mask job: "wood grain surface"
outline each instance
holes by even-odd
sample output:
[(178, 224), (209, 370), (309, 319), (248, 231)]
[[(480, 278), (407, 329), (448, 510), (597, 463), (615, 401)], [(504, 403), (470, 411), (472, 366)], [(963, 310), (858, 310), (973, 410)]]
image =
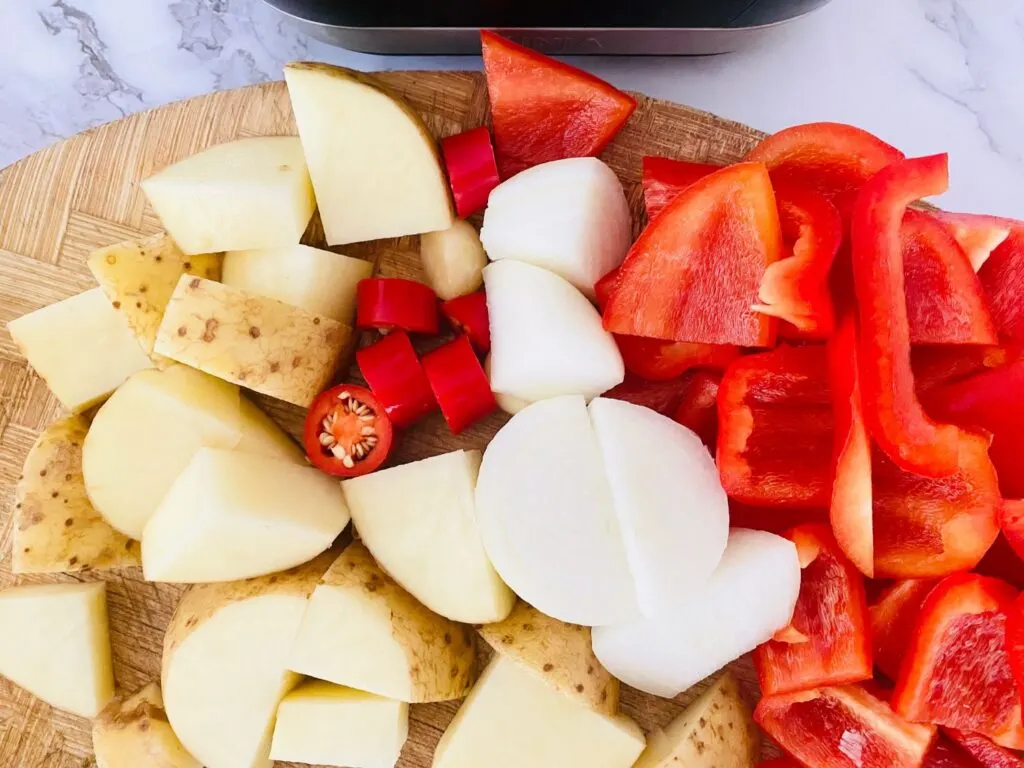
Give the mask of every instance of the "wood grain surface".
[[(10, 566), (12, 499), (23, 461), (38, 432), (61, 415), (61, 407), (15, 347), (6, 328), (8, 320), (94, 286), (85, 261), (92, 250), (160, 230), (160, 223), (139, 189), (139, 180), (175, 161), (211, 145), (240, 137), (296, 133), (284, 83), (276, 82), (204, 96), (135, 115), (70, 138), (0, 170), (0, 400), (0, 588), (16, 583), (103, 579), (107, 581), (116, 679), (120, 690), (134, 691), (158, 677), (162, 635), (181, 591), (177, 586), (143, 582), (138, 568), (79, 576), (12, 577)], [(647, 153), (722, 164), (740, 158), (761, 135), (754, 130), (689, 108), (640, 96), (637, 112), (603, 157), (623, 180), (633, 211), (636, 230), (643, 224), (640, 160)], [(7, 768), (81, 768), (94, 765), (89, 721), (53, 709), (4, 679), (0, 679), (0, 766)], [(394, 72), (380, 77), (412, 103), (438, 138), (486, 123), (488, 116), (487, 90), (480, 74)], [(453, 439), (437, 414), (404, 435), (398, 463), (460, 448), (482, 447), (504, 420), (498, 416)], [(410, 734), (400, 768), (428, 768), (436, 742), (458, 704), (413, 706)], [(375, 262), (381, 274), (422, 278), (416, 237), (337, 248)], [(648, 730), (665, 725), (698, 691), (683, 694), (675, 701), (662, 700), (626, 689), (621, 708)], [(295, 435), (303, 417), (301, 410), (283, 403), (255, 398)], [(734, 665), (752, 699), (755, 693), (754, 677), (748, 660)], [(324, 246), (316, 217), (303, 242)]]

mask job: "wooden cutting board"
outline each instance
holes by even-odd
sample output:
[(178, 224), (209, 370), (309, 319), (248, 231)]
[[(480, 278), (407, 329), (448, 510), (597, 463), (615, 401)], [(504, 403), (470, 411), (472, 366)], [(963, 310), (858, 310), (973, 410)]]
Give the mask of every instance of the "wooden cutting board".
[[(85, 259), (96, 248), (159, 231), (159, 222), (138, 187), (139, 180), (175, 161), (211, 145), (240, 137), (296, 133), (285, 84), (276, 82), (203, 96), (142, 113), (82, 133), (30, 156), (0, 172), (0, 546), (0, 586), (80, 578), (70, 576), (13, 578), (10, 572), (12, 497), (26, 454), (40, 430), (61, 414), (61, 407), (15, 347), (5, 327), (11, 319), (94, 286)], [(737, 161), (761, 135), (751, 128), (682, 106), (639, 96), (639, 107), (625, 129), (603, 156), (625, 184), (637, 231), (642, 223), (641, 157), (651, 154), (718, 163)], [(81, 576), (81, 580), (107, 580), (116, 679), (120, 689), (133, 691), (159, 676), (162, 635), (182, 588), (143, 582), (139, 568)], [(7, 681), (0, 678), (0, 765), (11, 768), (82, 768), (93, 764), (89, 721), (50, 708)], [(483, 124), (488, 118), (487, 91), (480, 73), (393, 72), (380, 77), (412, 103), (438, 138)], [(437, 415), (403, 437), (398, 463), (460, 448), (483, 447), (504, 420), (499, 416), (454, 439)], [(429, 768), (436, 742), (458, 704), (413, 706), (410, 736), (400, 767)], [(347, 254), (375, 260), (380, 273), (421, 278), (416, 237), (340, 248)], [(625, 690), (622, 709), (648, 730), (665, 725), (697, 692), (668, 701)], [(303, 415), (298, 408), (257, 398), (294, 435)], [(748, 660), (734, 665), (752, 699), (757, 690)], [(317, 220), (304, 240), (313, 245), (324, 245)]]

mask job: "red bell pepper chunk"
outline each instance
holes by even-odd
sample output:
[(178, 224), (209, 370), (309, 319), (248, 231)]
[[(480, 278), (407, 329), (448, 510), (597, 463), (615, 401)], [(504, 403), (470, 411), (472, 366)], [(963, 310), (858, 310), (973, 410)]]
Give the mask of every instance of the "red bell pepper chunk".
[(865, 422), (859, 376), (856, 322), (850, 314), (843, 322), (829, 346), (829, 366), (834, 405), (835, 429), (835, 456), (830, 514), (831, 525), (840, 548), (861, 572), (870, 578), (874, 576), (873, 498), (872, 487), (872, 446)]
[(1003, 499), (998, 519), (1000, 529), (1011, 547), (1019, 558), (1024, 558), (1024, 500), (1009, 500)]
[(488, 129), (484, 126), (441, 139), (440, 145), (457, 214), (461, 218), (467, 218), (485, 208), (491, 191), (500, 183), (494, 149)]
[(888, 586), (869, 607), (870, 632), (873, 642), (875, 665), (891, 680), (896, 680), (903, 660), (909, 647), (922, 605), (937, 582), (929, 579), (904, 579)]
[(946, 729), (946, 735), (956, 743), (960, 750), (971, 757), (971, 765), (980, 768), (1024, 768), (1024, 761), (1020, 757), (995, 743), (986, 737), (975, 733), (969, 733), (952, 729)]
[(968, 428), (981, 430), (993, 437), (989, 454), (998, 473), (1002, 492), (1005, 498), (1024, 498), (1024, 408), (1021, 404), (1021, 398), (1024, 393), (1024, 357), (1003, 366), (933, 389), (924, 396), (925, 408), (936, 418)]
[(868, 634), (868, 617), (863, 576), (842, 553), (827, 526), (810, 524), (792, 529), (786, 534), (797, 546), (802, 568), (800, 592), (790, 625), (806, 642), (781, 642), (773, 639), (757, 648), (754, 657), (763, 695), (769, 696), (870, 679), (873, 671), (871, 643)]
[(468, 336), (475, 349), (481, 353), (489, 352), (491, 344), (488, 313), (485, 292), (482, 290), (444, 302), (440, 306), (440, 310), (455, 330)]
[(980, 575), (988, 576), (1005, 581), (1018, 589), (1024, 589), (1024, 561), (1016, 553), (1004, 535), (999, 535), (980, 563), (973, 570)]
[(847, 215), (859, 190), (865, 182), (885, 167), (904, 159), (903, 153), (867, 132), (849, 125), (834, 123), (813, 123), (787, 128), (765, 139), (747, 155), (746, 160), (766, 163), (774, 182), (788, 184), (816, 191), (833, 203), (843, 215)]
[(685, 390), (685, 379), (680, 378), (662, 381), (649, 381), (627, 373), (624, 381), (612, 389), (604, 393), (602, 397), (622, 400), (646, 407), (668, 417), (672, 416), (682, 401)]
[(930, 212), (932, 216), (943, 222), (966, 253), (975, 272), (979, 270), (995, 250), (1009, 237), (1015, 222), (1005, 218), (983, 215), (939, 211)]
[(765, 531), (781, 535), (792, 528), (809, 523), (817, 523), (828, 525), (828, 510), (822, 510), (772, 506), (752, 506), (730, 499), (729, 505), (730, 515), (730, 526)]
[(724, 373), (719, 394), (719, 429), (717, 461), (723, 485), (731, 498), (753, 506), (790, 506), (817, 509), (829, 507), (831, 488), (831, 459), (834, 437), (834, 425), (826, 355), (822, 347), (782, 345), (772, 351), (738, 358)]
[(917, 391), (927, 408), (931, 406), (931, 400), (927, 395), (933, 390), (942, 386), (953, 383), (1004, 365), (1009, 358), (1007, 350), (996, 346), (972, 345), (936, 345), (913, 347), (911, 351), (911, 363)]
[(486, 374), (466, 336), (462, 336), (426, 354), (422, 360), (423, 368), (449, 429), (456, 435), (498, 408)]
[(895, 713), (888, 704), (858, 686), (819, 687), (813, 690), (763, 698), (757, 706), (754, 715), (755, 720), (774, 741), (807, 768), (920, 768), (936, 733), (934, 726), (909, 723)]
[(512, 42), (487, 30), (481, 32), (483, 56), (499, 163), (503, 177), (507, 178), (529, 167), (550, 161), (571, 157), (596, 156), (618, 133), (636, 108), (635, 99), (590, 74)]
[(420, 282), (398, 278), (368, 278), (360, 281), (357, 287), (357, 327), (365, 329), (378, 329), (386, 331), (394, 329), (420, 333), (437, 334), (439, 325), (436, 294), (430, 287)]
[(721, 383), (721, 374), (712, 371), (698, 370), (686, 377), (681, 386), (681, 399), (672, 416), (673, 420), (695, 432), (710, 450), (714, 453), (717, 439), (718, 421), (717, 399)]
[(960, 430), (953, 425), (939, 424), (926, 415), (916, 395), (910, 360), (910, 330), (905, 289), (901, 226), (908, 205), (921, 197), (941, 193), (948, 185), (947, 156), (935, 156), (897, 162), (881, 171), (864, 185), (855, 203), (852, 218), (852, 254), (854, 281), (859, 308), (860, 368), (866, 416), (872, 435), (884, 452), (905, 470), (933, 477), (947, 476), (956, 471)]
[(695, 183), (678, 195), (641, 235), (618, 270), (603, 312), (605, 328), (613, 333), (678, 341), (745, 346), (769, 346), (774, 339), (774, 320), (751, 309), (766, 268), (782, 256), (782, 238), (773, 190), (764, 165), (745, 163), (727, 167)]
[(664, 341), (664, 340), (632, 336), (616, 335), (615, 339), (623, 358), (626, 370), (635, 375), (650, 381), (662, 381), (677, 378), (693, 368), (709, 368), (723, 371), (730, 362), (739, 356), (741, 351), (737, 346)]
[(393, 331), (373, 344), (357, 351), (356, 358), (359, 369), (374, 395), (380, 402), (394, 425), (400, 428), (412, 425), (435, 409), (437, 404), (424, 371), (407, 334), (403, 331)]
[(955, 574), (942, 580), (924, 601), (893, 695), (893, 708), (904, 717), (915, 722), (927, 722), (985, 735), (997, 743), (1012, 748), (1024, 748), (1024, 725), (1021, 720), (1021, 701), (1011, 668), (1007, 644), (1007, 617), (1018, 595), (1017, 590), (1004, 582), (971, 574)]
[(1017, 598), (1007, 612), (1006, 631), (1006, 645), (1010, 666), (1020, 694), (1024, 696), (1024, 595)]
[(1000, 337), (1004, 342), (1015, 343), (1024, 342), (1024, 303), (1019, 299), (1024, 293), (1024, 222), (1013, 222), (1013, 229), (1006, 241), (996, 248), (981, 268), (978, 274), (988, 299), (993, 318), (999, 330)]
[(651, 221), (682, 191), (697, 181), (721, 168), (717, 165), (677, 160), (653, 156), (645, 156), (642, 161), (642, 182), (645, 205), (648, 217)]
[(911, 342), (915, 344), (997, 344), (997, 334), (980, 281), (971, 266), (966, 254), (943, 223), (928, 212), (908, 210), (904, 217), (901, 232), (907, 305)]

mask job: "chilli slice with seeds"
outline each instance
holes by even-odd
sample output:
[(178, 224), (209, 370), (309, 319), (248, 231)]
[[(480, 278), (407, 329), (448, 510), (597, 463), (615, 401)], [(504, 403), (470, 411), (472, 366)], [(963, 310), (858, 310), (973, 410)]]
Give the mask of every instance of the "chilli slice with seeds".
[(304, 444), (307, 455), (315, 466), (326, 473), (338, 477), (355, 477), (375, 471), (386, 461), (393, 445), (393, 425), (380, 401), (366, 388), (344, 384), (323, 392), (314, 402), (307, 415), (304, 431)]

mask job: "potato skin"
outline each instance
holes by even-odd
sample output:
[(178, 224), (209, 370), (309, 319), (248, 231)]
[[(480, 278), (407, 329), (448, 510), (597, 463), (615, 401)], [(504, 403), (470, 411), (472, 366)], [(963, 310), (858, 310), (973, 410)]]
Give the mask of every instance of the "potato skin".
[(618, 712), (620, 684), (600, 663), (591, 649), (591, 631), (589, 627), (567, 624), (547, 616), (521, 600), (506, 620), (480, 627), (478, 631), (482, 638), (498, 653), (514, 660), (542, 677), (558, 691), (581, 700), (594, 710), (606, 715), (614, 715)]
[(476, 652), (473, 634), (470, 628), (435, 614), (416, 600), (379, 567), (363, 544), (357, 542), (348, 546), (345, 551), (324, 575), (322, 584), (363, 591), (366, 598), (381, 605), (391, 616), (393, 636), (406, 652), (412, 676), (413, 701), (419, 703), (453, 700), (465, 696), (476, 680)]
[(104, 709), (93, 723), (93, 741), (98, 768), (135, 768), (142, 759), (149, 768), (201, 768), (201, 764), (188, 753), (178, 740), (169, 723), (163, 704), (160, 687), (157, 683), (151, 683), (129, 697), (116, 699)]
[(278, 301), (205, 279), (183, 274), (172, 296), (157, 335), (155, 352), (233, 383), (302, 407), (308, 407), (316, 396), (328, 385), (351, 347), (353, 336), (351, 327)]
[(70, 572), (107, 569), (140, 565), (140, 544), (118, 532), (107, 523), (89, 501), (82, 472), (82, 449), (89, 425), (82, 416), (72, 416), (53, 423), (42, 432), (27, 456), (15, 493), (15, 517), (13, 529), (12, 570), (14, 574)]

